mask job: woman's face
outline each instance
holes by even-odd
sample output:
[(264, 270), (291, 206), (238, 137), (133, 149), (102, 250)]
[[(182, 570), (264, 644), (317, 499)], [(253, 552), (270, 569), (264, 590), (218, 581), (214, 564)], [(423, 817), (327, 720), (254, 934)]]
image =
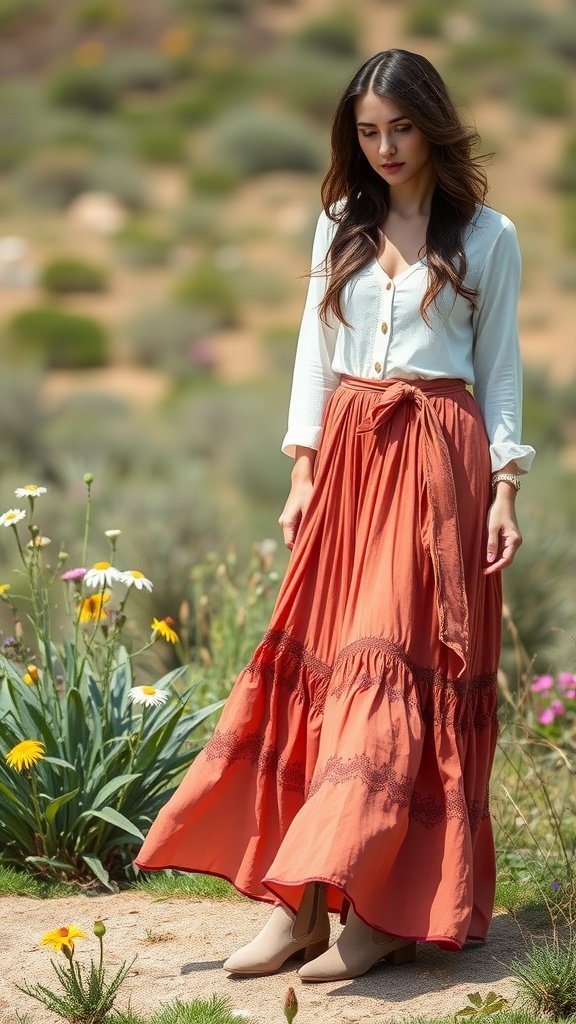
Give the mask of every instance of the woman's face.
[(354, 109), (359, 144), (368, 162), (375, 172), (392, 187), (411, 181), (415, 183), (420, 179), (429, 180), (433, 174), (431, 161), (432, 145), (404, 112), (392, 99), (369, 92), (355, 100)]

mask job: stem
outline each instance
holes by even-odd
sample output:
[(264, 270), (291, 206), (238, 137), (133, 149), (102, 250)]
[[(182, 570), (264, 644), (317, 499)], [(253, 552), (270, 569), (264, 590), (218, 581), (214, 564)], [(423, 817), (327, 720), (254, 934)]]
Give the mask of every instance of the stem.
[(87, 500), (85, 522), (83, 545), (82, 565), (86, 564), (90, 523), (91, 503), (91, 483), (86, 483), (87, 491)]

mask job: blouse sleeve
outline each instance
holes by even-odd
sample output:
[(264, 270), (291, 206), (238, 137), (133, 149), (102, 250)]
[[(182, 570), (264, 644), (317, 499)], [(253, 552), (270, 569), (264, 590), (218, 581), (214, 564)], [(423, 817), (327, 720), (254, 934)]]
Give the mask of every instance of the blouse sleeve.
[[(297, 342), (288, 415), (288, 428), (280, 449), (294, 459), (297, 445), (318, 449), (321, 434), (323, 413), (328, 399), (340, 382), (340, 375), (332, 370), (331, 365), (333, 359), (339, 322), (336, 317), (330, 316), (328, 326), (320, 319), (318, 308), (326, 290), (326, 276), (321, 267), (320, 273), (313, 273), (310, 278), (305, 306)], [(317, 222), (312, 249), (312, 271), (316, 270), (323, 261), (336, 226), (322, 210)]]
[(522, 266), (515, 224), (507, 218), (485, 261), (479, 280), (480, 294), (477, 307), (472, 314), (474, 337), (474, 394), (482, 413), (489, 440), (492, 471), (497, 471), (513, 459), (520, 473), (528, 472), (536, 451), (531, 446), (521, 444), (522, 412), (522, 372), (518, 333), (517, 308)]

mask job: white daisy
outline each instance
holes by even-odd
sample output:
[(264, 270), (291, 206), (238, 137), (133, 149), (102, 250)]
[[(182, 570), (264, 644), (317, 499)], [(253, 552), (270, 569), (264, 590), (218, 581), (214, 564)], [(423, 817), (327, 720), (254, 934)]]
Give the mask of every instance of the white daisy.
[(128, 697), (133, 703), (140, 704), (147, 706), (158, 706), (164, 704), (168, 698), (168, 693), (164, 690), (152, 686), (144, 685), (130, 688), (128, 692)]
[(120, 536), (122, 531), (119, 529), (109, 529), (104, 531), (105, 535), (108, 539), (115, 539)]
[(111, 586), (114, 581), (123, 582), (123, 573), (116, 569), (108, 561), (102, 561), (94, 564), (86, 573), (84, 577), (84, 584), (89, 587), (102, 588)]
[(122, 582), (129, 587), (134, 586), (141, 591), (145, 587), (150, 593), (153, 588), (153, 583), (138, 570), (129, 570), (122, 573)]
[(26, 514), (25, 510), (17, 509), (11, 509), (0, 515), (0, 525), (6, 527), (13, 526), (20, 521), (25, 518)]
[(47, 493), (47, 488), (33, 484), (28, 484), (27, 486), (21, 487), (15, 489), (15, 494), (18, 498), (33, 497), (37, 497), (43, 494)]

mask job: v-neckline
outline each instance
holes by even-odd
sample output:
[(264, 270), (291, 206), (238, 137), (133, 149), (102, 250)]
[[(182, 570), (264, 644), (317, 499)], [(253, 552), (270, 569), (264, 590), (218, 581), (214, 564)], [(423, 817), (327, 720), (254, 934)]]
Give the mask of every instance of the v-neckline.
[(386, 273), (380, 263), (377, 257), (374, 256), (373, 265), (376, 270), (376, 272), (381, 274), (387, 282), (390, 282), (395, 285), (406, 277), (418, 267), (426, 265), (424, 260), (420, 259), (406, 268), (393, 278)]

